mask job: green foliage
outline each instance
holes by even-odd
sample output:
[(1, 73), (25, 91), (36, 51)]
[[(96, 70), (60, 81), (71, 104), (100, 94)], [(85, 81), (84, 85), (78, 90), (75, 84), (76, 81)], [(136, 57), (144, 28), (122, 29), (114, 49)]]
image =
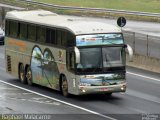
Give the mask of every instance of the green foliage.
[(136, 11), (151, 12), (160, 13), (160, 0), (36, 0), (34, 1), (49, 3), (61, 5), (72, 6), (87, 7), (104, 8), (112, 9), (127, 10)]

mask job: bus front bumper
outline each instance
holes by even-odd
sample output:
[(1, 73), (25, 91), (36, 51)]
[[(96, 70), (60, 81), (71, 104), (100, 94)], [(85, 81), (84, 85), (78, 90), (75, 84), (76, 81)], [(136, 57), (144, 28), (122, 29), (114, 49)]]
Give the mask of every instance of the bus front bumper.
[(122, 84), (115, 85), (105, 86), (79, 86), (79, 95), (92, 94), (110, 93), (119, 92), (125, 92), (126, 90), (126, 83)]

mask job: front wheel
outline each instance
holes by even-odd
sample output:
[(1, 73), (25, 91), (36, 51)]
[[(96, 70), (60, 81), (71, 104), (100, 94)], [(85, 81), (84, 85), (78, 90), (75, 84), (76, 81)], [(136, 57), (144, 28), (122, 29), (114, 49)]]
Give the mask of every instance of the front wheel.
[(32, 81), (32, 72), (30, 66), (28, 66), (26, 72), (26, 77), (28, 84), (28, 85), (32, 85), (33, 84)]
[(68, 97), (69, 97), (68, 88), (68, 84), (67, 80), (65, 76), (63, 76), (62, 79), (61, 87), (61, 91), (63, 95), (63, 96)]

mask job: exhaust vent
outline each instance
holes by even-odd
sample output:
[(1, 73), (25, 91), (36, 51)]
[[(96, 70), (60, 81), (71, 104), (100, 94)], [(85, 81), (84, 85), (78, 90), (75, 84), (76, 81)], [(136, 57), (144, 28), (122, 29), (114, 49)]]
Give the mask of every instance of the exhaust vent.
[(11, 56), (7, 56), (7, 71), (10, 72), (11, 72)]

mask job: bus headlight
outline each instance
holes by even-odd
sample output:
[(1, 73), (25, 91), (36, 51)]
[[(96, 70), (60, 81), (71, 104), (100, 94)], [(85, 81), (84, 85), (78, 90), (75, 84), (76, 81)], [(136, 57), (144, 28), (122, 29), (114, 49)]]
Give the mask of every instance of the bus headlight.
[(121, 88), (121, 90), (125, 90), (126, 89), (126, 85), (123, 85)]
[(85, 88), (83, 87), (81, 87), (79, 88), (81, 92), (86, 92)]

